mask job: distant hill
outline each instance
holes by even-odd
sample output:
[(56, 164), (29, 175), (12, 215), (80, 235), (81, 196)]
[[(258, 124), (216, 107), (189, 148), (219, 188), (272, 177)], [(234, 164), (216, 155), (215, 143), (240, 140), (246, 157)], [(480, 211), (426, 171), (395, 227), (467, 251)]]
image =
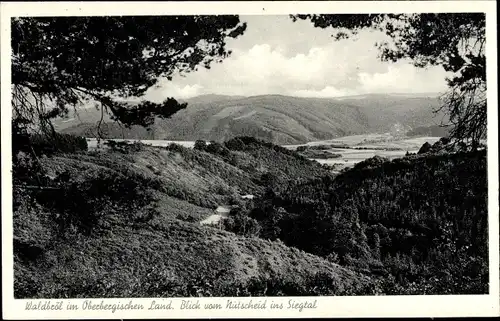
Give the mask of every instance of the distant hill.
[(415, 94), (415, 96), (398, 94), (372, 94), (354, 97), (346, 97), (341, 99), (342, 102), (359, 107), (363, 113), (367, 117), (371, 128), (383, 131), (388, 131), (393, 125), (399, 123), (405, 127), (416, 128), (414, 127), (437, 125), (443, 120), (446, 120), (443, 113), (434, 114), (434, 112), (440, 105), (439, 99), (434, 95), (427, 95)]
[[(396, 126), (403, 127), (405, 132), (417, 127), (438, 125), (443, 117), (432, 113), (439, 105), (439, 99), (433, 95), (370, 95), (336, 98), (303, 98), (278, 95), (266, 95), (249, 97), (214, 95), (205, 95), (186, 100), (189, 107), (166, 120), (158, 120), (150, 131), (137, 127), (123, 130), (117, 124), (108, 123), (105, 130), (106, 138), (123, 138), (183, 140), (191, 141), (196, 139), (223, 141), (239, 136), (251, 136), (278, 144), (295, 144), (356, 134), (389, 132)], [(101, 114), (92, 108), (80, 113), (80, 121), (76, 118), (66, 122), (58, 121), (56, 127), (62, 132), (88, 136), (94, 136), (88, 131), (93, 129)]]
[(245, 96), (229, 95), (227, 95), (205, 94), (207, 95), (202, 95), (187, 99), (179, 99), (179, 101), (183, 102), (187, 102), (191, 104), (206, 103), (210, 103), (242, 99), (246, 97)]

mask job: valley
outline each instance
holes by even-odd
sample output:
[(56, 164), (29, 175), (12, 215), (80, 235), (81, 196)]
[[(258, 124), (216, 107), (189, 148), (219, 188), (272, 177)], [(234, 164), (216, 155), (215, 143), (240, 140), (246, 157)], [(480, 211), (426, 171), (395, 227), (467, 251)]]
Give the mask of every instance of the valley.
[[(364, 160), (375, 156), (379, 156), (387, 158), (391, 160), (397, 158), (403, 157), (408, 153), (417, 153), (421, 146), (426, 142), (433, 144), (438, 141), (441, 137), (395, 137), (389, 133), (384, 134), (370, 134), (349, 136), (341, 137), (334, 139), (310, 142), (305, 144), (293, 145), (283, 145), (286, 149), (295, 150), (301, 146), (330, 146), (330, 148), (321, 149), (334, 154), (339, 154), (340, 157), (321, 159), (319, 158), (307, 157), (322, 164), (332, 165), (332, 171), (336, 173), (345, 168), (351, 167), (357, 163)], [(108, 139), (118, 142), (139, 142), (150, 146), (165, 147), (171, 144), (175, 144), (189, 148), (194, 148), (195, 141), (146, 140), (130, 139)], [(87, 138), (89, 150), (97, 149), (97, 140), (93, 138)], [(107, 140), (103, 140), (101, 148), (105, 148)]]

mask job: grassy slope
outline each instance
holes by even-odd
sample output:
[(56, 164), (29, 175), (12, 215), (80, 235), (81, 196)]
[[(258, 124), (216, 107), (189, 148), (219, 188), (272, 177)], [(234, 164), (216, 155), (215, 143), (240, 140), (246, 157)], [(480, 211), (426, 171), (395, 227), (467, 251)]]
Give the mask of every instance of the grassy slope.
[[(212, 212), (209, 208), (230, 200), (237, 193), (250, 193), (258, 191), (259, 187), (248, 173), (209, 153), (177, 147), (166, 149), (146, 147), (124, 155), (117, 152), (66, 154), (42, 159), (46, 174), (53, 177), (63, 172), (69, 174), (70, 182), (61, 183), (63, 189), (47, 197), (16, 190), (14, 219), (15, 269), (16, 297), (126, 297), (270, 294), (316, 294), (313, 282), (327, 282), (329, 294), (366, 293), (370, 280), (323, 259), (285, 246), (281, 243), (242, 237), (213, 228), (200, 226), (198, 221)], [(280, 155), (280, 165), (275, 162), (280, 153), (264, 147), (254, 146), (246, 152), (238, 152), (240, 158), (250, 162), (258, 155), (268, 155), (260, 160), (262, 167), (285, 168), (303, 160), (289, 155)], [(78, 219), (80, 214), (95, 219), (90, 229)], [(124, 187), (134, 191), (124, 196)], [(311, 172), (320, 171), (320, 167), (313, 166)], [(102, 192), (110, 196), (101, 198)]]
[[(44, 249), (43, 256), (35, 260), (21, 263), (16, 256), (15, 272), (18, 292), (15, 297), (35, 297), (44, 298), (67, 297), (123, 297), (184, 296), (197, 295), (198, 291), (206, 295), (224, 295), (226, 291), (234, 291), (237, 285), (242, 285), (254, 278), (268, 279), (271, 275), (285, 278), (293, 276), (295, 284), (303, 284), (306, 278), (320, 272), (329, 275), (336, 294), (345, 294), (358, 290), (369, 284), (369, 280), (313, 255), (289, 248), (277, 242), (268, 242), (258, 239), (248, 239), (211, 228), (201, 227), (195, 224), (174, 220), (155, 220), (140, 229), (113, 226), (105, 233), (93, 236), (73, 235), (70, 242), (64, 239), (55, 239)], [(229, 292), (228, 295), (239, 295)]]
[(129, 154), (124, 154), (111, 151), (96, 152), (85, 154), (69, 154), (61, 156), (56, 156), (47, 160), (46, 164), (50, 174), (54, 175), (56, 171), (69, 170), (74, 179), (90, 177), (104, 171), (109, 171), (128, 175), (133, 174), (142, 176), (160, 186), (157, 190), (163, 194), (187, 201), (195, 205), (208, 208), (214, 208), (218, 204), (229, 203), (231, 195), (235, 196), (240, 192), (245, 194), (255, 192), (258, 188), (250, 179), (248, 174), (235, 167), (225, 163), (216, 157), (209, 154), (195, 151), (180, 147), (177, 151), (158, 148), (145, 148), (140, 151)]

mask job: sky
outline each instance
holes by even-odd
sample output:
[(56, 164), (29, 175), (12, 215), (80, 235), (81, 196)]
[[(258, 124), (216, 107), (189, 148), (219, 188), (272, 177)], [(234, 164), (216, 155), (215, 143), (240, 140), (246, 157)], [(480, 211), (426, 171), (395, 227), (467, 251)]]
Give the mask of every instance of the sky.
[(303, 97), (336, 97), (374, 93), (431, 93), (442, 92), (446, 87), (445, 79), (447, 75), (441, 67), (417, 68), (407, 61), (391, 62), (381, 62), (375, 43), (386, 39), (383, 34), (370, 31), (362, 31), (353, 39), (335, 41), (331, 36), (335, 30), (315, 28), (309, 21), (293, 21), (287, 16), (240, 16), (240, 20), (247, 22), (247, 29), (243, 35), (235, 39), (228, 39), (226, 48), (232, 50), (232, 54), (221, 63), (213, 64), (210, 69), (202, 68), (185, 76), (175, 76), (171, 82), (165, 79), (160, 80), (159, 85), (147, 91), (145, 99), (160, 102), (168, 97), (187, 98), (205, 94), (239, 95), (248, 96), (270, 94), (278, 94)]

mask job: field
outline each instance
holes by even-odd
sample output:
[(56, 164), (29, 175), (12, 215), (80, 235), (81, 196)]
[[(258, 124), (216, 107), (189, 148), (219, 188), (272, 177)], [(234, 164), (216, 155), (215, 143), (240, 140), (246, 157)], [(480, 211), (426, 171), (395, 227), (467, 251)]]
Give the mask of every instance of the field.
[(395, 137), (389, 134), (369, 134), (365, 135), (358, 135), (341, 137), (333, 140), (317, 141), (302, 145), (287, 145), (283, 147), (295, 150), (298, 146), (305, 146), (331, 145), (332, 149), (326, 149), (337, 154), (341, 154), (342, 158), (322, 159), (315, 159), (322, 164), (335, 165), (334, 171), (338, 171), (344, 168), (353, 166), (357, 163), (369, 158), (376, 156), (386, 157), (391, 160), (397, 158), (403, 157), (407, 152), (412, 153), (416, 153), (425, 142), (432, 144), (439, 140), (440, 137), (421, 137), (415, 138), (399, 137)]

